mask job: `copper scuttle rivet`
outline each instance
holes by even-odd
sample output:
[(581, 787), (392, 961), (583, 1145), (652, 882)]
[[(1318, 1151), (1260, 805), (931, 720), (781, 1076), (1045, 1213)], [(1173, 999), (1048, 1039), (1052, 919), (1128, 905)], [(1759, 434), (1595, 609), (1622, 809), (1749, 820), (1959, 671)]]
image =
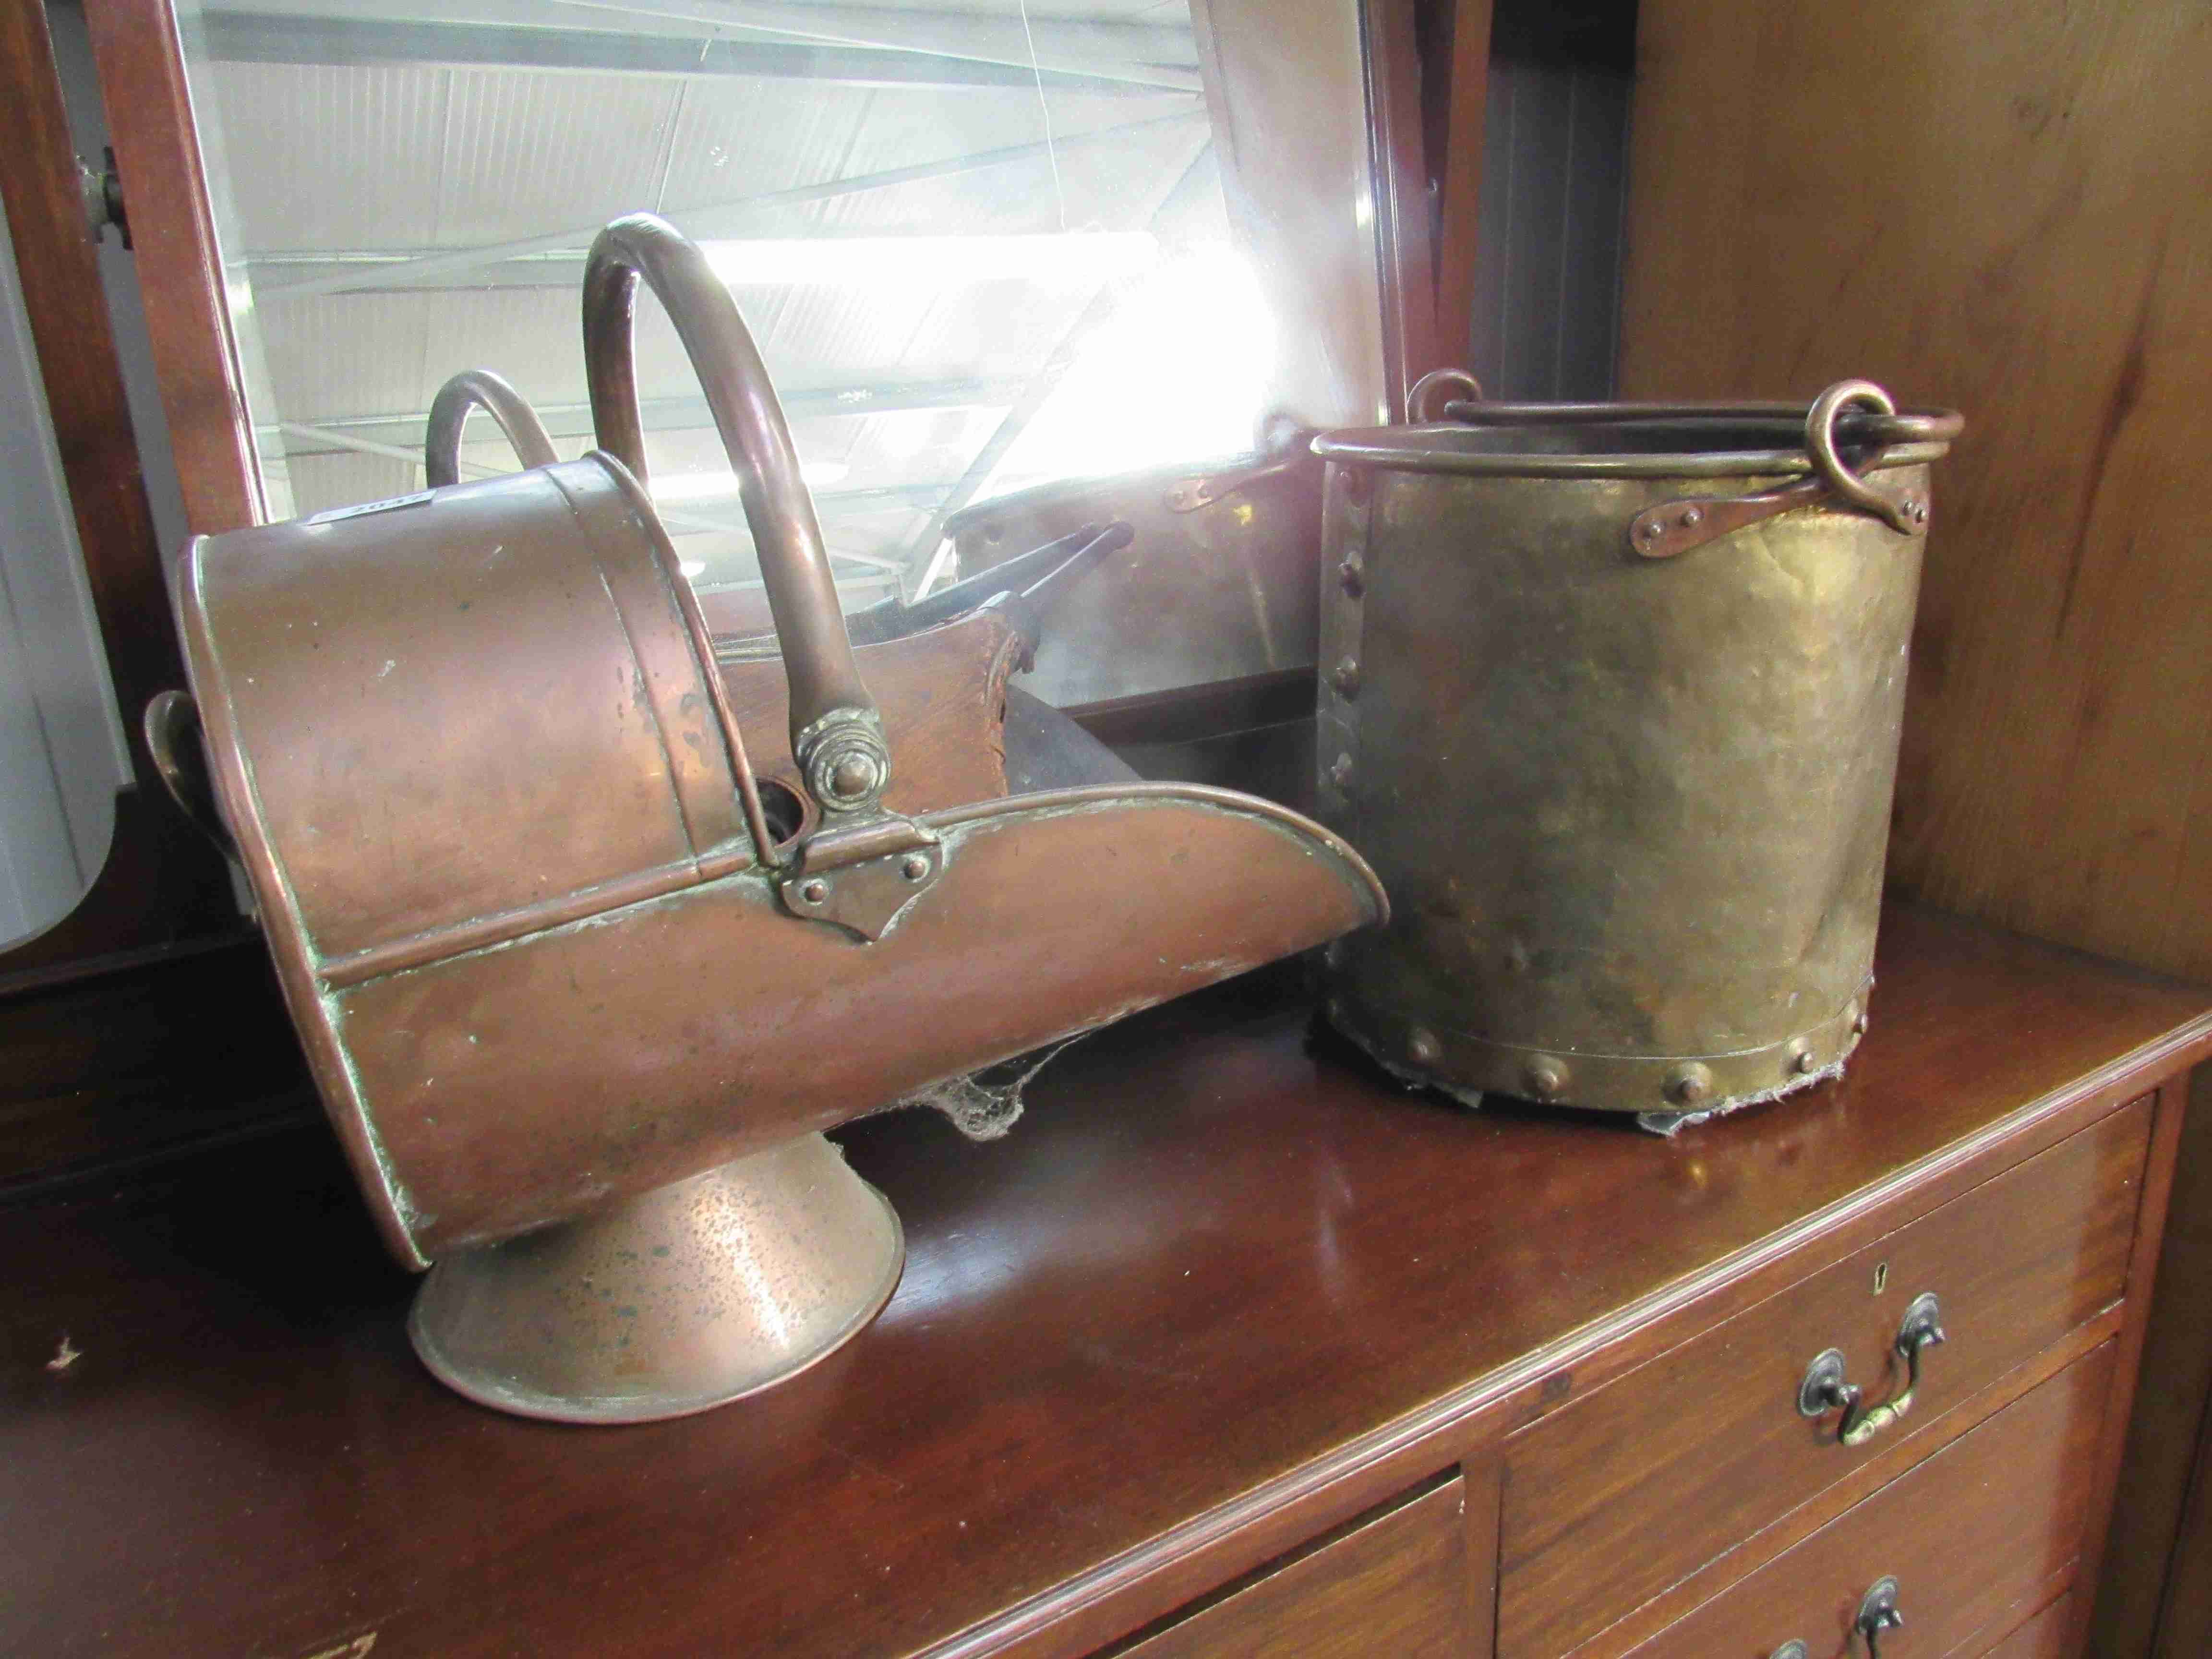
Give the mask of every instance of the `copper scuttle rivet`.
[(1425, 1030), (1416, 1027), (1410, 1034), (1407, 1045), (1408, 1056), (1419, 1066), (1431, 1066), (1438, 1063), (1443, 1056), (1442, 1047), (1436, 1036)]
[(918, 854), (908, 855), (902, 862), (901, 867), (902, 875), (910, 882), (917, 882), (924, 878), (929, 872), (930, 866), (927, 858)]
[(826, 881), (817, 878), (807, 881), (800, 887), (800, 896), (807, 902), (818, 904), (824, 901), (828, 896), (830, 889)]
[(1869, 1030), (1870, 1021), (1869, 1012), (1854, 1003), (1851, 1006), (1850, 1028), (1855, 1035), (1863, 1036)]
[(1333, 783), (1340, 789), (1346, 788), (1353, 775), (1354, 768), (1352, 757), (1346, 753), (1340, 753), (1330, 767), (1328, 775)]
[(1685, 507), (1679, 516), (1678, 522), (1685, 529), (1693, 529), (1703, 521), (1704, 515), (1700, 508), (1694, 507)]
[(1360, 683), (1360, 667), (1356, 657), (1346, 656), (1331, 671), (1330, 680), (1332, 685), (1339, 694), (1348, 699), (1357, 697)]
[(1711, 1097), (1715, 1083), (1710, 1068), (1698, 1062), (1689, 1062), (1676, 1067), (1668, 1073), (1665, 1087), (1667, 1096), (1682, 1105), (1694, 1107)]
[(831, 772), (830, 782), (833, 792), (841, 798), (850, 799), (865, 795), (878, 783), (879, 772), (875, 762), (866, 755), (854, 754), (839, 758)]
[(1364, 568), (1361, 560), (1356, 555), (1347, 557), (1340, 563), (1338, 569), (1339, 582), (1343, 592), (1349, 597), (1358, 599), (1363, 595), (1364, 587)]
[(1557, 1099), (1566, 1089), (1568, 1079), (1567, 1069), (1561, 1061), (1552, 1056), (1538, 1055), (1528, 1063), (1523, 1074), (1523, 1083), (1528, 1095), (1540, 1102)]

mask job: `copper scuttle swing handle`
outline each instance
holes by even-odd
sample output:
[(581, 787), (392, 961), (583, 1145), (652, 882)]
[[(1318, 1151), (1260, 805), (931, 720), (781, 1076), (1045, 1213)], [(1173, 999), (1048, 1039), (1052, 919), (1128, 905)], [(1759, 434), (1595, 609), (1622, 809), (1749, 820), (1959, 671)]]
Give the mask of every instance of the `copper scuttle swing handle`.
[(939, 836), (925, 826), (882, 809), (879, 799), (891, 778), (891, 759), (878, 707), (860, 676), (813, 505), (771, 379), (732, 297), (699, 246), (658, 216), (641, 214), (611, 221), (593, 241), (582, 283), (584, 349), (592, 415), (599, 447), (645, 485), (647, 471), (632, 348), (636, 285), (641, 278), (659, 297), (689, 356), (739, 484), (785, 665), (792, 753), (823, 824), (784, 858), (778, 858), (698, 601), (659, 538), (656, 544), (708, 686), (761, 862), (775, 870), (778, 897), (793, 916), (833, 923), (871, 942), (941, 874), (945, 854)]

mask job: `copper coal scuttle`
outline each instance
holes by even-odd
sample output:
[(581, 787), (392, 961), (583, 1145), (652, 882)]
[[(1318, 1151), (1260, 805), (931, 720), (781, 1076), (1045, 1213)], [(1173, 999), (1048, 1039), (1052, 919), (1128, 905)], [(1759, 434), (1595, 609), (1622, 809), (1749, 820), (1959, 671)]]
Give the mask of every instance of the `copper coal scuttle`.
[[(192, 692), (149, 711), (151, 734), (185, 795), (195, 793), (199, 721), (212, 807), (245, 870), (322, 1095), (392, 1253), (429, 1274), (410, 1321), (416, 1351), (439, 1377), (478, 1401), (527, 1415), (626, 1421), (697, 1411), (790, 1376), (863, 1328), (895, 1289), (903, 1257), (898, 1218), (821, 1132), (895, 1103), (953, 1091), (964, 1075), (1377, 920), (1387, 908), (1372, 872), (1335, 835), (1274, 804), (1218, 788), (1137, 781), (1096, 745), (1052, 729), (1025, 765), (1063, 786), (1010, 796), (1001, 753), (1006, 675), (1036, 647), (1037, 586), (1114, 537), (1095, 532), (942, 627), (872, 625), (876, 645), (854, 647), (778, 401), (734, 302), (696, 247), (658, 219), (631, 217), (598, 237), (585, 274), (585, 341), (598, 451), (557, 465), (520, 401), (485, 375), (457, 383), (433, 424), (431, 453), (450, 451), (471, 401), (492, 406), (530, 470), (192, 542), (177, 574)], [(648, 500), (629, 347), (638, 281), (659, 295), (692, 360), (742, 488), (775, 617), (774, 640), (714, 640)], [(776, 720), (790, 757), (758, 772), (746, 753)]]

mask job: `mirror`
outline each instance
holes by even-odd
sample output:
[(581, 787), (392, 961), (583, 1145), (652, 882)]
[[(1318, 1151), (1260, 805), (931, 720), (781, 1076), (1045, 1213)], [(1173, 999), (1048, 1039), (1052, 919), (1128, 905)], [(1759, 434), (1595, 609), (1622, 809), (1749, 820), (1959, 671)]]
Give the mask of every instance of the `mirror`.
[[(1382, 405), (1381, 313), (1358, 4), (1346, 0), (1269, 7), (1234, 0), (945, 0), (870, 5), (667, 0), (234, 0), (185, 3), (179, 18), (253, 439), (272, 518), (306, 514), (419, 490), (424, 422), (437, 386), (464, 368), (495, 369), (536, 405), (564, 458), (590, 446), (578, 323), (579, 275), (592, 233), (621, 212), (656, 210), (713, 247), (782, 394), (848, 610), (920, 588), (950, 565), (945, 521), (964, 507), (1043, 481), (1238, 454), (1275, 410), (1315, 424), (1375, 419)], [(652, 487), (691, 578), (724, 623), (741, 619), (760, 582), (731, 472), (672, 331), (651, 301), (641, 301), (637, 353)], [(467, 429), (465, 477), (516, 465), (496, 428), (480, 414)]]

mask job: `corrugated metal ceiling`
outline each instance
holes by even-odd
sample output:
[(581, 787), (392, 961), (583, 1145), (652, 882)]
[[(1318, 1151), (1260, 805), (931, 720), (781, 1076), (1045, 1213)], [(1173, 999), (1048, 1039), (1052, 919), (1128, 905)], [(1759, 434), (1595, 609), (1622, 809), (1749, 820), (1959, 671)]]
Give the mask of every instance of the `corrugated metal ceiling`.
[[(421, 20), (364, 0), (253, 0), (252, 9), (206, 10), (187, 31), (201, 122), (211, 125), (227, 255), (250, 295), (256, 424), (301, 513), (418, 488), (419, 474), (389, 450), (419, 451), (421, 419), (441, 381), (464, 367), (495, 368), (550, 413), (564, 454), (586, 446), (576, 283), (590, 228), (628, 210), (659, 210), (701, 236), (763, 238), (1151, 230), (1170, 246), (1228, 239), (1182, 0), (1031, 0), (1026, 30), (1017, 3), (930, 0), (928, 6), (748, 5), (670, 0), (641, 9), (567, 0), (468, 0)], [(871, 565), (915, 555), (914, 541), (1102, 287), (1098, 272), (1052, 280), (894, 281), (736, 289), (817, 475), (831, 548), (854, 555), (840, 575), (881, 584)], [(657, 477), (724, 469), (672, 330), (649, 301), (641, 307), (636, 359)], [(738, 529), (734, 499), (670, 508), (706, 586), (751, 579), (750, 542)], [(489, 468), (512, 465), (489, 424), (464, 459)], [(1036, 41), (1036, 60), (1016, 73), (1001, 62), (1013, 41)]]

